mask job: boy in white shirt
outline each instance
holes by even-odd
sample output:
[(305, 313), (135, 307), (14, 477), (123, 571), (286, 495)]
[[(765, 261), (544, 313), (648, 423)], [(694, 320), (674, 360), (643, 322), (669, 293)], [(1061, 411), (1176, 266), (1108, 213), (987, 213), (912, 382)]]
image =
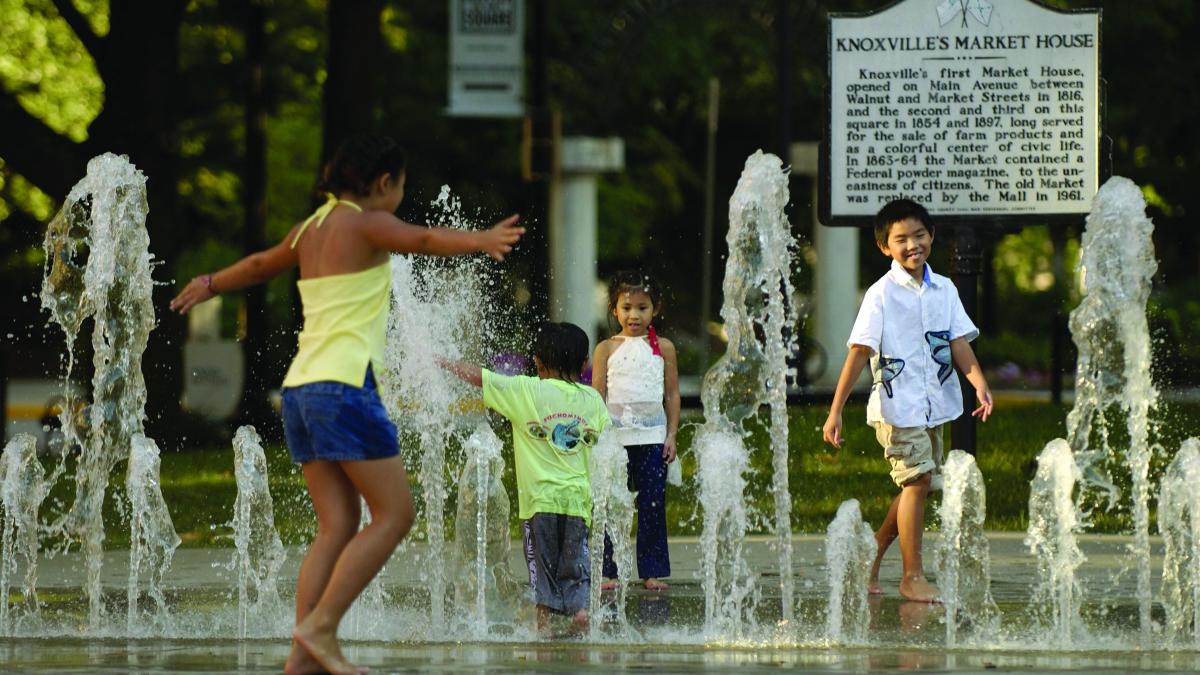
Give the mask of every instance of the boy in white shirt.
[(942, 425), (963, 414), (962, 393), (953, 366), (957, 366), (975, 389), (980, 406), (971, 413), (985, 422), (994, 407), (989, 387), (969, 344), (979, 333), (963, 308), (957, 290), (949, 279), (932, 272), (927, 263), (935, 230), (926, 209), (914, 201), (903, 199), (887, 203), (875, 217), (875, 239), (882, 253), (892, 259), (890, 271), (867, 290), (848, 341), (849, 353), (840, 375), (823, 433), (825, 441), (840, 449), (842, 441), (842, 412), (851, 389), (869, 360), (875, 378), (867, 409), (867, 422), (876, 428), (876, 435), (892, 467), (891, 478), (901, 489), (875, 536), (878, 547), (869, 582), (869, 593), (880, 594), (878, 577), (881, 559), (893, 540), (899, 535), (902, 559), (901, 596), (912, 601), (937, 602), (939, 589), (924, 577), (921, 550), (927, 492), (941, 487)]

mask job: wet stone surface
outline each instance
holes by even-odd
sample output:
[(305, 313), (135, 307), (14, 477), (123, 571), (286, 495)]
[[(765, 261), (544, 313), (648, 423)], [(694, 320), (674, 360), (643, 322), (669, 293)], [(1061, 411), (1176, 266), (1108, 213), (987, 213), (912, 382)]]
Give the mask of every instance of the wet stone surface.
[[(796, 621), (779, 621), (779, 576), (770, 571), (777, 556), (766, 539), (750, 539), (746, 552), (758, 575), (759, 598), (753, 618), (738, 635), (708, 634), (704, 628), (704, 594), (697, 576), (698, 544), (693, 540), (672, 541), (673, 583), (668, 591), (655, 593), (632, 587), (626, 608), (630, 630), (621, 635), (609, 609), (601, 614), (597, 636), (536, 640), (525, 615), (493, 617), (485, 624), (466, 613), (448, 616), (444, 628), (430, 626), (427, 592), (420, 583), (422, 549), (417, 545), (398, 552), (383, 574), (383, 600), (354, 607), (341, 627), (348, 657), (375, 672), (572, 672), (580, 670), (652, 670), (659, 672), (802, 669), (810, 671), (883, 671), (892, 670), (1053, 672), (1058, 671), (1200, 671), (1200, 650), (1188, 645), (1166, 645), (1159, 634), (1140, 638), (1134, 575), (1126, 569), (1128, 539), (1118, 537), (1084, 537), (1080, 545), (1087, 556), (1083, 617), (1089, 636), (1066, 646), (1032, 622), (1027, 605), (1037, 571), (1018, 534), (991, 534), (992, 590), (1002, 618), (995, 634), (982, 634), (969, 624), (959, 624), (957, 647), (946, 647), (944, 607), (904, 601), (895, 593), (899, 564), (895, 553), (887, 558), (880, 578), (886, 594), (869, 602), (870, 623), (865, 640), (853, 644), (828, 640), (825, 617), (828, 594), (822, 536), (799, 536), (794, 541), (799, 612)], [(84, 564), (72, 555), (42, 561), (39, 573), (40, 611), (35, 618), (13, 607), (12, 635), (0, 639), (0, 660), (6, 672), (278, 672), (289, 648), (290, 592), (301, 551), (291, 548), (279, 578), (283, 605), (251, 618), (247, 639), (237, 639), (237, 595), (229, 568), (231, 549), (181, 549), (165, 582), (170, 617), (155, 617), (146, 604), (142, 624), (129, 629), (124, 606), (127, 552), (109, 551), (104, 570), (106, 622), (98, 627), (88, 626), (88, 604), (80, 586)], [(1155, 541), (1155, 587), (1161, 550)], [(1164, 614), (1156, 603), (1153, 617), (1161, 624)], [(519, 550), (510, 564), (520, 571)], [(926, 547), (936, 543), (937, 533), (929, 534)]]

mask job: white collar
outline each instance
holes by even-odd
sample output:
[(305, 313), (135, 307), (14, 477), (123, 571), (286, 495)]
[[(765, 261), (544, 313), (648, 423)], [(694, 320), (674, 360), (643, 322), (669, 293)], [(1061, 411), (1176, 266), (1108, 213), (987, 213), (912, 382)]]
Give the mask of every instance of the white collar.
[[(888, 274), (894, 282), (902, 286), (908, 286), (919, 288), (923, 285), (916, 281), (903, 267), (899, 262), (893, 259)], [(928, 263), (924, 264), (924, 284), (935, 288), (939, 286)]]

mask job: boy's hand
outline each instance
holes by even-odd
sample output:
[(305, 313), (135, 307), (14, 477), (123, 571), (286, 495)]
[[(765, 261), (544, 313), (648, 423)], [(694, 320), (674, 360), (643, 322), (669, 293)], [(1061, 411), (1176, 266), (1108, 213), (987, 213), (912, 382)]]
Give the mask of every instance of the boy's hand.
[(842, 418), (840, 413), (835, 413), (831, 411), (823, 427), (823, 440), (839, 450), (843, 441), (842, 432)]
[(488, 230), (483, 232), (483, 242), (480, 249), (498, 261), (503, 261), (506, 254), (512, 251), (513, 247), (525, 232), (525, 228), (516, 226), (519, 216), (515, 214), (500, 221)]
[(992, 396), (988, 387), (984, 386), (976, 389), (978, 399), (980, 403), (979, 407), (972, 412), (972, 415), (980, 418), (980, 421), (986, 421), (992, 412), (993, 408), (993, 401)]
[(669, 434), (664, 442), (662, 455), (664, 460), (668, 464), (676, 460), (677, 454), (676, 440), (673, 434)]

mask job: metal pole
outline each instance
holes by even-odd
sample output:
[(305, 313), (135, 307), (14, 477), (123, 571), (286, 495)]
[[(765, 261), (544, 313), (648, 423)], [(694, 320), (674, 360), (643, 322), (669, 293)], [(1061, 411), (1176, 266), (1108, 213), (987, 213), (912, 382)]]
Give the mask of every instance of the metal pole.
[[(547, 64), (549, 53), (548, 26), (550, 9), (548, 0), (529, 0), (530, 18), (527, 42), (530, 54), (529, 107), (530, 133), (530, 163), (531, 173), (526, 200), (528, 212), (521, 215), (529, 229), (525, 244), (531, 252), (530, 266), (535, 270), (547, 270), (550, 264), (549, 231), (554, 208), (552, 178), (554, 171), (554, 121), (549, 106)], [(544, 274), (529, 274), (526, 278), (533, 299), (530, 303), (531, 317), (540, 320), (549, 315), (549, 281)]]
[(778, 156), (786, 162), (789, 157), (792, 136), (791, 123), (792, 101), (792, 79), (793, 67), (792, 32), (793, 30), (789, 0), (778, 0), (776, 17), (778, 44), (777, 83), (779, 114), (777, 130), (778, 136), (776, 143)]
[(1067, 286), (1065, 268), (1065, 255), (1066, 233), (1063, 228), (1051, 228), (1051, 240), (1053, 245), (1052, 270), (1054, 277), (1054, 290), (1056, 301), (1056, 310), (1052, 318), (1051, 333), (1051, 354), (1049, 374), (1051, 401), (1054, 405), (1061, 405), (1063, 398), (1063, 372), (1065, 368), (1066, 336), (1067, 330), (1064, 309), (1067, 293)]
[[(953, 228), (950, 255), (950, 270), (952, 279), (958, 289), (963, 306), (968, 315), (974, 317), (977, 306), (978, 290), (978, 280), (982, 263), (982, 248), (976, 230), (970, 226), (959, 225)], [(974, 455), (976, 448), (976, 435), (975, 418), (970, 413), (975, 407), (975, 390), (960, 372), (958, 375), (962, 392), (964, 413), (952, 423), (951, 436), (951, 448), (960, 449)]]
[(718, 78), (710, 78), (709, 85), (705, 181), (705, 196), (703, 230), (702, 269), (702, 291), (700, 325), (700, 337), (702, 348), (701, 368), (702, 372), (708, 368), (709, 346), (708, 326), (711, 318), (714, 232), (714, 204), (716, 149), (716, 137), (718, 125), (720, 86)]

